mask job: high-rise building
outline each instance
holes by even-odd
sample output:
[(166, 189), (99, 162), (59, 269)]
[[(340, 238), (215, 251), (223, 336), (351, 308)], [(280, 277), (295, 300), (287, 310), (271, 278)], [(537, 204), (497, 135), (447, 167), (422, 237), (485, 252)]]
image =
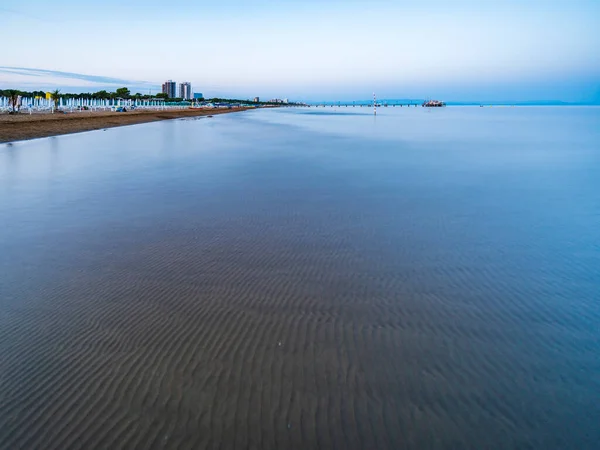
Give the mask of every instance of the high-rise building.
[(260, 102), (260, 98), (258, 97), (254, 97), (254, 103), (258, 103)]
[(166, 93), (169, 98), (175, 98), (176, 96), (176, 84), (173, 80), (169, 80), (162, 84), (162, 93)]
[(183, 82), (179, 84), (179, 97), (185, 100), (189, 100), (192, 99), (192, 94), (191, 83), (189, 82)]

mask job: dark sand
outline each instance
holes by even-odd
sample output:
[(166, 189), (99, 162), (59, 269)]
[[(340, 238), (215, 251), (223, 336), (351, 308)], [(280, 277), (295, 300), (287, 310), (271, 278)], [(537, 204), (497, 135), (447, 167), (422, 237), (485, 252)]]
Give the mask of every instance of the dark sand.
[[(269, 238), (255, 236), (254, 243), (223, 239), (216, 230), (204, 230), (202, 240), (213, 241), (206, 246), (186, 237), (174, 237), (140, 248), (119, 248), (114, 258), (97, 248), (95, 272), (89, 267), (46, 295), (49, 309), (18, 313), (10, 328), (2, 330), (3, 337), (14, 339), (15, 327), (26, 340), (15, 342), (3, 357), (3, 398), (0, 439), (3, 448), (125, 448), (223, 448), (257, 449), (322, 448), (400, 448), (405, 425), (400, 420), (398, 399), (386, 395), (390, 387), (397, 393), (402, 360), (390, 361), (388, 352), (401, 334), (399, 312), (389, 312), (377, 304), (372, 312), (359, 293), (365, 290), (342, 274), (329, 273), (326, 281), (319, 278), (324, 263), (343, 271), (344, 264), (334, 262), (343, 256), (314, 250), (309, 253), (291, 245), (269, 247)], [(15, 377), (23, 364), (34, 369)]]
[[(569, 108), (558, 110), (448, 108), (434, 112), (407, 108), (383, 111), (375, 121), (363, 116), (318, 120), (287, 108), (198, 120), (172, 121), (0, 146), (0, 449), (358, 449), (495, 449), (594, 450), (600, 449), (599, 346), (600, 231), (597, 226), (600, 161), (597, 156), (597, 116)], [(433, 119), (444, 140), (414, 137), (413, 130), (431, 133)], [(539, 135), (556, 145), (553, 153), (538, 145)], [(578, 129), (580, 152), (575, 152), (570, 139)], [(342, 130), (342, 137), (314, 130)]]
[(8, 142), (95, 130), (128, 125), (171, 119), (222, 114), (226, 113), (243, 111), (250, 108), (241, 108), (227, 109), (192, 109), (170, 110), (136, 110), (123, 113), (107, 112), (79, 111), (65, 114), (59, 113), (30, 114), (24, 113), (14, 115), (4, 114), (0, 115), (0, 142)]

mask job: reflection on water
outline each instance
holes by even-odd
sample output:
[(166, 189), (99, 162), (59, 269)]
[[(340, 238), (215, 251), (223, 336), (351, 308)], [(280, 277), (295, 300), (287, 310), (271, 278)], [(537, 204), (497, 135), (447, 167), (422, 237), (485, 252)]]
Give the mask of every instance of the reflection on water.
[(600, 346), (600, 296), (599, 108), (450, 108), (440, 110), (381, 108), (376, 118), (360, 110), (333, 108), (324, 115), (313, 109), (260, 110), (195, 121), (167, 121), (0, 146), (0, 448), (213, 448), (599, 448)]

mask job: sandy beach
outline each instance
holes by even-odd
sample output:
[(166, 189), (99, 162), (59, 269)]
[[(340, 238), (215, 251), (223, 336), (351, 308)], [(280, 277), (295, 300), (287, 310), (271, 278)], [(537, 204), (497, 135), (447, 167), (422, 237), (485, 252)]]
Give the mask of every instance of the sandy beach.
[(248, 108), (239, 107), (231, 109), (212, 109), (148, 110), (138, 110), (122, 113), (102, 111), (102, 112), (81, 111), (63, 114), (62, 113), (52, 114), (47, 113), (30, 115), (26, 113), (11, 115), (6, 114), (0, 115), (0, 142), (8, 142), (45, 137), (136, 124), (164, 120), (200, 116), (206, 116), (247, 110)]

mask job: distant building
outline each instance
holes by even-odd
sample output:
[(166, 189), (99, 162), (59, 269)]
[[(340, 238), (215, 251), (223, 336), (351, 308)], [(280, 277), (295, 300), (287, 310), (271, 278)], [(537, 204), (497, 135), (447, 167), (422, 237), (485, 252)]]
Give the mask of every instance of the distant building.
[(169, 98), (175, 98), (176, 96), (176, 84), (173, 80), (169, 80), (162, 84), (162, 93), (166, 93)]
[(284, 103), (284, 100), (275, 98), (270, 100), (269, 99), (269, 103), (274, 103), (278, 104), (280, 103)]
[(254, 97), (253, 101), (256, 103), (259, 103), (260, 101), (259, 97)]
[(191, 83), (187, 82), (183, 82), (179, 84), (179, 97), (185, 100), (189, 100), (192, 99), (192, 92)]
[(204, 99), (204, 97), (202, 93), (195, 93), (194, 92), (193, 97), (196, 100), (200, 100)]

